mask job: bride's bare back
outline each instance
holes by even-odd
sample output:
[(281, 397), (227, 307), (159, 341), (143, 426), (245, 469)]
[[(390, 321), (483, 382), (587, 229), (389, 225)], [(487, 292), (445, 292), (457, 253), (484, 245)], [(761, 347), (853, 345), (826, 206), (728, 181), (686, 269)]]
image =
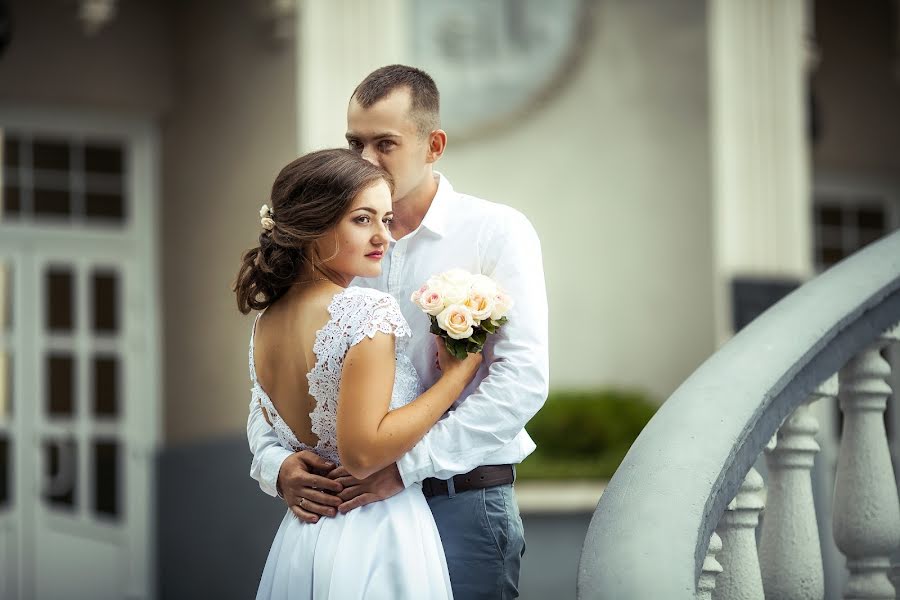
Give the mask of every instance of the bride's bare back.
[[(309, 393), (307, 375), (315, 366), (316, 358), (313, 349), (316, 333), (330, 320), (327, 308), (335, 293), (337, 286), (296, 286), (277, 302), (268, 307), (257, 323), (254, 344), (254, 357), (258, 382), (274, 405), (278, 413), (300, 442), (314, 448), (318, 442), (317, 436), (311, 431), (310, 413), (315, 407), (315, 400)], [(272, 418), (263, 406), (263, 414), (271, 426)]]

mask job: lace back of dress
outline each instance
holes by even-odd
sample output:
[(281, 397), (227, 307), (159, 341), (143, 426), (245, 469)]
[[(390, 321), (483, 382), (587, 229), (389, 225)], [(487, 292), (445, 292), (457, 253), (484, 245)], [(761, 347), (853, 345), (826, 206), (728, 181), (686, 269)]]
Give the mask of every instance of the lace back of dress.
[[(349, 349), (365, 337), (373, 338), (378, 332), (396, 335), (397, 370), (391, 402), (391, 408), (399, 407), (415, 398), (419, 391), (419, 382), (412, 364), (401, 352), (412, 332), (395, 301), (388, 295), (363, 288), (349, 288), (335, 296), (328, 308), (330, 319), (317, 333), (313, 348), (317, 363), (307, 375), (309, 393), (315, 400), (315, 407), (310, 414), (311, 430), (318, 438), (318, 444), (312, 450), (327, 460), (340, 465), (336, 435), (337, 405), (344, 357)], [(282, 420), (257, 380), (253, 358), (253, 335), (251, 335), (250, 356), (250, 369), (254, 392), (275, 416), (273, 427), (283, 445), (294, 451), (308, 447), (302, 444)]]

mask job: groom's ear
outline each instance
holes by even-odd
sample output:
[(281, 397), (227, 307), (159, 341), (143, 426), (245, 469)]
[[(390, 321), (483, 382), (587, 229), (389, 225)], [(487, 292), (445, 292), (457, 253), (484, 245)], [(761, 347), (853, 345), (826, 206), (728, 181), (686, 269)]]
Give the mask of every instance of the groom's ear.
[(441, 129), (438, 129), (431, 132), (428, 139), (428, 149), (426, 159), (427, 163), (434, 163), (441, 157), (446, 147), (447, 141), (447, 136), (445, 131)]

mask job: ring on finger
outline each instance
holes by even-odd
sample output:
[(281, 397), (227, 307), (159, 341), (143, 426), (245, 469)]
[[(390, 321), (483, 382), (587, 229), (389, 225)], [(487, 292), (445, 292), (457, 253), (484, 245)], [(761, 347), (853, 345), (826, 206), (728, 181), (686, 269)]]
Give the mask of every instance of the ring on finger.
[(303, 498), (301, 497), (298, 503), (298, 506), (303, 507), (303, 505), (305, 498)]

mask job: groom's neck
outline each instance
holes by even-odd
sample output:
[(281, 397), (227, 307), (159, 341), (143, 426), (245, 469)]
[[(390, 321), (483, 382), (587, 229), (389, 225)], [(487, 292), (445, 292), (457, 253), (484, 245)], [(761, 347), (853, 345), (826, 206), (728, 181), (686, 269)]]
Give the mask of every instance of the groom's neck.
[(433, 201), (438, 189), (438, 178), (431, 172), (428, 177), (424, 178), (422, 184), (412, 190), (402, 198), (396, 200), (393, 204), (394, 217), (391, 228), (391, 233), (394, 239), (400, 239), (420, 226)]

